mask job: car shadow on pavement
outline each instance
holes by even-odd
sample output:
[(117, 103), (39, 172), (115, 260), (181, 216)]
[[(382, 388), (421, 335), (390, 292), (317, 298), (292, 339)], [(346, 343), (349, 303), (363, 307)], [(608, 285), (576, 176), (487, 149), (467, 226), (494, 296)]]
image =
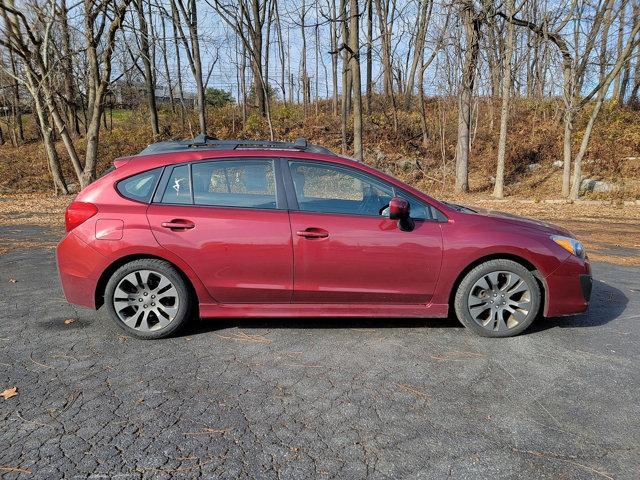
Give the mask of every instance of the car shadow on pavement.
[[(462, 326), (455, 317), (451, 317), (442, 319), (416, 318), (259, 318), (203, 319), (197, 322), (193, 322), (178, 336), (187, 336), (230, 328), (298, 328), (321, 329), (348, 328), (461, 328)], [(601, 281), (594, 280), (593, 290), (590, 308), (586, 313), (567, 317), (540, 318), (526, 331), (529, 333), (540, 332), (554, 327), (567, 328), (596, 327), (606, 324), (620, 316), (626, 309), (628, 299), (622, 291)]]
[(441, 318), (437, 319), (421, 318), (348, 318), (344, 317), (328, 318), (313, 317), (309, 318), (282, 317), (278, 318), (240, 318), (206, 319), (190, 323), (178, 336), (188, 336), (230, 328), (257, 328), (280, 329), (338, 329), (342, 328), (357, 329), (402, 328), (463, 328), (456, 318)]

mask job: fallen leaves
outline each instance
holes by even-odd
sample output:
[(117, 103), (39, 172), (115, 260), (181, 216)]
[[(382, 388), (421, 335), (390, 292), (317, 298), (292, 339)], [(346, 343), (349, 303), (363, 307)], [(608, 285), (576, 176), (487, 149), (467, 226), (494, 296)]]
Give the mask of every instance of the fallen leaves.
[(17, 283), (17, 280), (14, 278), (10, 278), (9, 281), (11, 283), (15, 283), (13, 284)]
[(31, 474), (32, 472), (30, 469), (17, 467), (12, 467), (8, 465), (0, 465), (0, 471), (10, 472)]
[(0, 397), (4, 398), (4, 400), (8, 400), (10, 398), (17, 396), (17, 387), (11, 387), (13, 388), (8, 388), (4, 390), (4, 391), (0, 393)]
[(73, 323), (76, 322), (76, 319), (66, 319), (65, 321), (64, 319), (64, 324), (68, 325)]
[(206, 428), (201, 431), (195, 432), (185, 432), (184, 435), (187, 436), (194, 436), (211, 434), (218, 433), (223, 433), (223, 434), (229, 431), (229, 429), (222, 429)]
[(410, 385), (406, 384), (398, 384), (398, 387), (405, 392), (418, 398), (428, 399), (432, 398), (428, 394)]

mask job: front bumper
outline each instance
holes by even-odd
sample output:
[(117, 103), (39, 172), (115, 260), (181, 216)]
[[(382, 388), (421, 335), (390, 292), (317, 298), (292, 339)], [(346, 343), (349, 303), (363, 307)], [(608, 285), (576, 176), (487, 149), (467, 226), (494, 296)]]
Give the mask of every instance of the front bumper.
[(592, 290), (593, 280), (592, 276), (589, 274), (581, 274), (579, 278), (580, 278), (580, 282), (583, 295), (586, 302), (589, 302), (590, 300)]
[(592, 278), (589, 262), (585, 259), (581, 259), (572, 255), (564, 261), (556, 270), (545, 278), (546, 288), (545, 316), (549, 317), (569, 315), (577, 314), (585, 312), (588, 308), (591, 295), (592, 285)]

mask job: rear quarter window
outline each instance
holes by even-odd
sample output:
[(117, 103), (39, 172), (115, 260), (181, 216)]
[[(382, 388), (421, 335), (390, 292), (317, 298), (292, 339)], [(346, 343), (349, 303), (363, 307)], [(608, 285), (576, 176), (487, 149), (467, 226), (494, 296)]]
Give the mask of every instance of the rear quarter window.
[(133, 200), (147, 203), (149, 202), (154, 191), (162, 170), (161, 168), (157, 168), (127, 178), (118, 182), (116, 187), (119, 193), (126, 198)]

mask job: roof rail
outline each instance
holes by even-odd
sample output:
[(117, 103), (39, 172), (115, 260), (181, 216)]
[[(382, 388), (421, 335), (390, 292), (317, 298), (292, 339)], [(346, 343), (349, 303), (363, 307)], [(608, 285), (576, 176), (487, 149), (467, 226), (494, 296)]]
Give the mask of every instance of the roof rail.
[(243, 140), (220, 140), (214, 137), (205, 136), (201, 134), (190, 140), (184, 140), (160, 142), (151, 144), (141, 151), (138, 155), (146, 155), (155, 153), (172, 152), (182, 151), (201, 148), (205, 149), (226, 150), (261, 149), (288, 150), (293, 150), (330, 155), (336, 155), (327, 148), (318, 145), (310, 144), (303, 138), (298, 138), (294, 142)]

